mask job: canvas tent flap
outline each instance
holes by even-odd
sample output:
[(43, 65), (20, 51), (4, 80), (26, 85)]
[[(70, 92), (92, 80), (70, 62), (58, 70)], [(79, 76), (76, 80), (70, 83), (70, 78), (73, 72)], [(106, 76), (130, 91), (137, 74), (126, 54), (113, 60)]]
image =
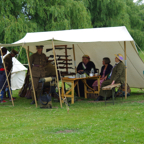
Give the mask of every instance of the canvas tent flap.
[[(91, 59), (95, 64), (97, 68), (101, 69), (102, 63), (102, 58), (105, 57), (109, 57), (111, 60), (111, 64), (114, 65), (114, 54), (119, 53), (123, 54), (124, 56), (124, 41), (126, 41), (127, 60), (128, 82), (130, 86), (131, 87), (144, 88), (144, 84), (143, 86), (144, 80), (143, 72), (144, 64), (142, 60), (141, 60), (137, 52), (133, 39), (127, 30), (125, 26), (124, 26), (119, 27), (97, 28), (84, 29), (72, 30), (55, 31), (45, 32), (41, 32), (27, 33), (25, 37), (18, 41), (10, 45), (2, 45), (1, 43), (1, 46), (15, 46), (17, 45), (25, 47), (29, 46), (29, 50), (32, 52), (36, 52), (36, 45), (44, 45), (44, 47), (43, 52), (48, 56), (53, 53), (50, 50), (47, 54), (46, 51), (47, 48), (52, 48), (52, 39), (54, 40), (54, 44), (57, 45), (66, 45), (71, 48), (73, 43), (74, 44), (76, 56), (76, 62), (77, 66), (78, 64), (82, 59), (82, 55), (87, 54), (89, 55)], [(56, 51), (56, 54), (64, 54), (63, 51), (59, 50), (60, 51)], [(68, 54), (70, 54), (72, 59), (73, 59), (73, 55), (72, 51), (68, 51)]]
[[(24, 83), (26, 72), (27, 68), (22, 65), (15, 57), (12, 58), (13, 66), (12, 70), (11, 74), (12, 72), (11, 77), (11, 86), (12, 90), (20, 89), (23, 85)], [(8, 51), (7, 53), (4, 57), (8, 54), (10, 53)]]

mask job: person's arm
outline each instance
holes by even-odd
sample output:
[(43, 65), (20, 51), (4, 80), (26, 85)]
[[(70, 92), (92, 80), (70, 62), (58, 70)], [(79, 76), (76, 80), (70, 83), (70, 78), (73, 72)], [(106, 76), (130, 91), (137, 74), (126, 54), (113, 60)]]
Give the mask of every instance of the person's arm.
[(82, 63), (80, 62), (77, 67), (77, 72), (78, 72), (82, 71)]
[(2, 67), (2, 63), (1, 52), (0, 55), (0, 69)]
[(33, 53), (30, 57), (30, 66), (32, 70), (33, 58)]
[(118, 66), (117, 64), (117, 73), (115, 75), (111, 84), (113, 85), (115, 82), (121, 75), (124, 69), (123, 63), (121, 61)]
[[(107, 72), (104, 79), (105, 81), (107, 78), (110, 74), (113, 68), (113, 66), (111, 64), (109, 68), (108, 66), (106, 70)], [(107, 71), (107, 69), (108, 69), (108, 70)]]
[(95, 72), (96, 72), (95, 65), (95, 64), (91, 61), (87, 63), (86, 71), (90, 72), (93, 67)]
[(44, 53), (46, 63), (45, 66), (47, 65), (48, 61), (48, 59)]
[(104, 68), (102, 65), (100, 75), (102, 76)]

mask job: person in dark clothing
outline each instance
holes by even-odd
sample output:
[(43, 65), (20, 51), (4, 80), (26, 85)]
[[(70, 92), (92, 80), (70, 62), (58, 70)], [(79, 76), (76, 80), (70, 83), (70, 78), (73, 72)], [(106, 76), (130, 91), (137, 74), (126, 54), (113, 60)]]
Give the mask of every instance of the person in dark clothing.
[(8, 86), (5, 73), (5, 69), (4, 68), (0, 68), (0, 81), (1, 79), (0, 84), (0, 103), (2, 103), (7, 102), (3, 100), (4, 93), (7, 86)]
[(80, 62), (77, 68), (77, 72), (80, 74), (87, 73), (89, 75), (90, 72), (93, 67), (95, 71), (95, 65), (91, 60), (90, 62), (90, 57), (88, 55), (84, 55), (82, 58), (82, 62)]
[[(7, 49), (4, 47), (2, 48), (1, 48), (3, 56), (7, 53)], [(4, 68), (3, 67), (1, 56), (1, 51), (0, 53), (0, 68)]]
[[(110, 63), (110, 59), (108, 57), (104, 57), (106, 58), (103, 58), (103, 67), (102, 65), (100, 76), (101, 74), (100, 83), (100, 87), (102, 83), (103, 83), (104, 79), (105, 76), (110, 73), (113, 67)], [(98, 84), (97, 80), (93, 83), (92, 87), (93, 85), (94, 90), (97, 90)]]
[[(91, 61), (90, 62), (90, 57), (88, 55), (84, 55), (82, 58), (82, 62), (80, 62), (77, 68), (77, 72), (80, 74), (86, 73), (88, 76), (92, 68), (95, 70), (93, 71), (96, 72), (96, 68), (94, 63)], [(83, 97), (84, 97), (84, 85), (82, 81), (80, 80), (79, 79), (79, 84), (80, 96)], [(95, 80), (87, 80), (87, 84), (91, 87), (92, 87), (92, 85), (94, 81)], [(77, 88), (76, 86), (75, 91), (78, 95), (78, 93)]]
[[(120, 83), (123, 84), (125, 80), (125, 66), (123, 62), (122, 63), (123, 59), (123, 55), (121, 54), (115, 54), (115, 62), (116, 62), (113, 68), (110, 73), (106, 75), (104, 79), (106, 80), (102, 83), (101, 87), (104, 87), (108, 85), (112, 85), (116, 83)], [(98, 101), (103, 100), (103, 99), (105, 95), (105, 91), (101, 88), (100, 90), (99, 97), (95, 100)], [(108, 91), (106, 96), (108, 100), (111, 96), (112, 94), (112, 91)]]

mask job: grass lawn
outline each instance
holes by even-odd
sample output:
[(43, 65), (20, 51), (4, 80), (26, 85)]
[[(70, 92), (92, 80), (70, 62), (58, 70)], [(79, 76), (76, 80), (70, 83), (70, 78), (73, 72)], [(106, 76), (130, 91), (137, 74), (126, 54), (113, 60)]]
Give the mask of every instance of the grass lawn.
[[(138, 92), (138, 89), (132, 89), (133, 92), (129, 98), (122, 100), (118, 97), (114, 106), (111, 102), (105, 106), (104, 102), (90, 102), (90, 100), (85, 100), (74, 102), (76, 103), (70, 106), (70, 110), (68, 114), (64, 103), (62, 110), (58, 102), (53, 103), (53, 109), (44, 109), (36, 108), (35, 105), (30, 105), (31, 100), (26, 100), (28, 99), (18, 97), (14, 102), (16, 106), (12, 107), (11, 102), (0, 104), (0, 144), (44, 144), (46, 143), (55, 144), (115, 144), (128, 143), (126, 144), (144, 143), (144, 92)], [(12, 96), (17, 96), (18, 91), (14, 91)]]
[[(0, 144), (63, 144), (120, 144), (122, 143), (133, 144), (137, 143), (138, 144), (144, 143), (144, 92), (138, 92), (138, 89), (133, 88), (131, 96), (126, 99), (117, 98), (115, 105), (113, 105), (110, 103), (105, 106), (104, 102), (94, 102), (91, 100), (85, 100), (74, 102), (76, 103), (70, 106), (70, 110), (68, 114), (64, 103), (61, 109), (59, 103), (53, 102), (53, 109), (44, 109), (36, 108), (35, 105), (30, 105), (31, 100), (26, 99), (17, 97), (19, 91), (13, 91), (13, 96), (18, 98), (14, 102), (16, 106), (12, 107), (11, 102), (0, 104)], [(140, 52), (140, 56), (144, 59), (144, 57)]]

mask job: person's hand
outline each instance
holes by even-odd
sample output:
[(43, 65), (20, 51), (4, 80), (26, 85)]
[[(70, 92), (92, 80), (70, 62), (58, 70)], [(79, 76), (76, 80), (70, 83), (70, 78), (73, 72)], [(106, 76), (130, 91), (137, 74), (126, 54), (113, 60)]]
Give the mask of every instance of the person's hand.
[(113, 85), (115, 82), (116, 81), (112, 81), (111, 85)]
[(105, 76), (104, 79), (105, 81), (107, 78), (107, 76)]
[(80, 73), (84, 71), (85, 70), (79, 70), (78, 73)]
[(5, 86), (8, 87), (8, 86), (9, 85)]

